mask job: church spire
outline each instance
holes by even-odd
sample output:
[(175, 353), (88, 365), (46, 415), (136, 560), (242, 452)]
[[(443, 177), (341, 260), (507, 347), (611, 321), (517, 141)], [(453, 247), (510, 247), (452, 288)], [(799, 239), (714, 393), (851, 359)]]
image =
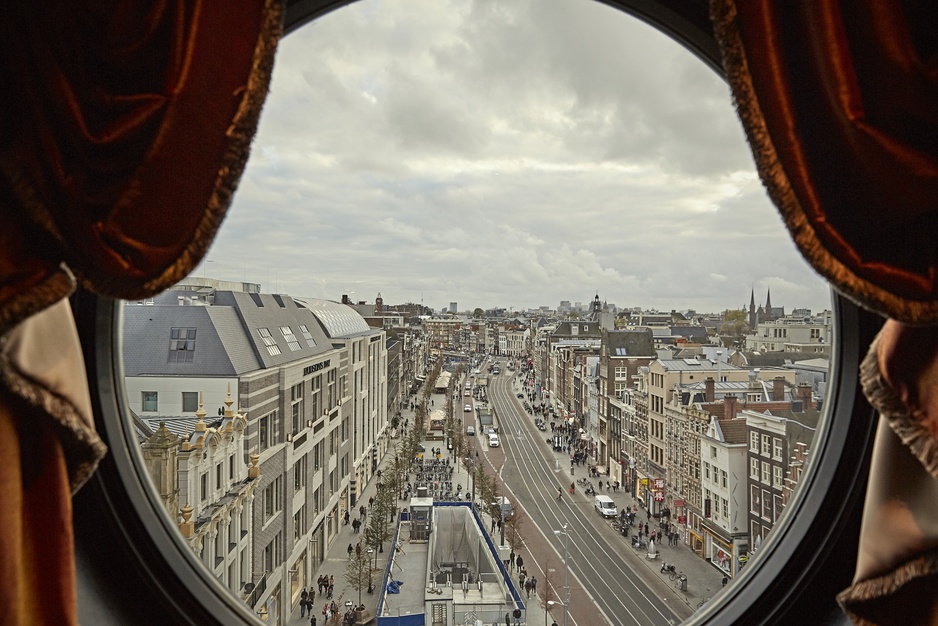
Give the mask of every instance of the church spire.
[(771, 301), (770, 290), (771, 289), (767, 288), (767, 295), (766, 302), (765, 306), (767, 314), (771, 315)]

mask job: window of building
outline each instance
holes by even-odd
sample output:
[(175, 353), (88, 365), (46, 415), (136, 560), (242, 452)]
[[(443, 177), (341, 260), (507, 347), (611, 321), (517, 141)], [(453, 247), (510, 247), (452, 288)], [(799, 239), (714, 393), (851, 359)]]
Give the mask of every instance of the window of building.
[(282, 476), (277, 476), (272, 482), (265, 487), (263, 494), (263, 499), (264, 513), (263, 520), (265, 524), (268, 521), (278, 512), (282, 509), (283, 500), (282, 499)]
[(158, 392), (154, 391), (144, 391), (142, 394), (142, 411), (147, 412), (158, 412)]
[(761, 482), (765, 484), (770, 484), (771, 478), (771, 467), (769, 462), (763, 461), (761, 463)]
[(196, 332), (196, 328), (180, 328), (176, 327), (171, 329), (169, 347), (169, 354), (168, 358), (169, 362), (192, 362), (194, 358)]
[(750, 431), (750, 446), (749, 448), (751, 452), (758, 453), (759, 449), (759, 434), (754, 431)]
[(782, 460), (782, 440), (776, 436), (773, 440), (773, 458), (777, 460)]
[(776, 464), (773, 468), (773, 487), (781, 489), (783, 485), (783, 468)]
[(721, 503), (722, 509), (722, 514), (723, 518), (728, 519), (729, 517), (729, 513), (728, 500), (723, 498)]
[(276, 342), (267, 328), (258, 328), (258, 332), (270, 356), (280, 355), (281, 351)]
[(294, 465), (294, 492), (301, 490), (306, 485), (307, 465), (307, 455), (304, 455), (296, 461)]
[(297, 340), (295, 335), (292, 330), (289, 326), (281, 326), (280, 330), (287, 344), (291, 351), (296, 351), (300, 350), (300, 346)]
[(271, 419), (269, 415), (261, 417), (258, 423), (259, 449), (261, 451), (266, 450), (271, 444), (270, 432), (271, 424)]
[(300, 324), (299, 328), (304, 339), (309, 347), (312, 348), (316, 347), (316, 343), (306, 325)]
[(762, 437), (762, 447), (761, 452), (763, 456), (770, 457), (772, 452), (771, 438), (769, 435), (763, 434)]
[(305, 533), (306, 525), (306, 508), (304, 504), (293, 516), (294, 536), (294, 546), (302, 538)]
[(222, 461), (216, 464), (215, 473), (215, 487), (219, 490), (223, 490), (225, 486), (224, 481), (224, 476), (223, 469), (224, 465)]
[(229, 480), (234, 480), (235, 476), (235, 455), (232, 454), (229, 458), (228, 467), (229, 465)]
[(728, 475), (726, 470), (721, 470), (721, 485), (724, 489), (728, 487)]
[(199, 404), (199, 396), (198, 392), (182, 392), (182, 412), (187, 413), (194, 413), (198, 410)]
[(208, 472), (200, 474), (200, 501), (205, 502), (208, 498), (209, 491), (208, 480)]
[(264, 548), (262, 559), (264, 570), (264, 572), (272, 572), (274, 565), (274, 540), (271, 540)]
[(757, 485), (753, 484), (750, 487), (750, 512), (757, 515), (761, 512), (761, 489)]

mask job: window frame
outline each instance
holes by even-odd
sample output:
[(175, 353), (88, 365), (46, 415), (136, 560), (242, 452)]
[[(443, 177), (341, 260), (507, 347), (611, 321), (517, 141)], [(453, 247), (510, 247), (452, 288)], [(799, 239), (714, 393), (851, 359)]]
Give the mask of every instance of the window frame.
[[(110, 452), (93, 477), (74, 499), (74, 527), (79, 589), (87, 590), (79, 604), (79, 622), (114, 624), (133, 622), (139, 615), (139, 602), (119, 592), (131, 579), (155, 591), (148, 599), (148, 613), (155, 619), (179, 623), (258, 624), (248, 607), (235, 601), (218, 581), (198, 566), (199, 558), (177, 536), (175, 525), (149, 488), (131, 428), (125, 417), (126, 401), (119, 344), (121, 303), (78, 290), (71, 302), (85, 351), (96, 426)], [(810, 612), (825, 624), (848, 624), (836, 604), (835, 594), (850, 585), (856, 561), (856, 549), (876, 421), (857, 384), (857, 367), (884, 320), (836, 294), (833, 305), (835, 324), (831, 358), (830, 389), (825, 408), (829, 417), (815, 439), (813, 462), (802, 478), (803, 487), (787, 505), (768, 540), (729, 587), (684, 624), (748, 624), (756, 614), (765, 622), (786, 623)], [(662, 0), (606, 1), (611, 5), (649, 23), (697, 54), (706, 65), (720, 73), (720, 61), (705, 3)], [(321, 0), (288, 3), (285, 22), (288, 33), (337, 6)], [(106, 563), (99, 557), (102, 535), (113, 544), (133, 546), (133, 550), (113, 551)]]

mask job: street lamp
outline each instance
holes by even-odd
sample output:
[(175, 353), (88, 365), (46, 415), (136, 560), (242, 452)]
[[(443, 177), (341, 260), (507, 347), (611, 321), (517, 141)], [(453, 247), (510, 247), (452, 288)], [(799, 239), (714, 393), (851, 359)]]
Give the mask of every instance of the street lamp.
[(550, 610), (554, 605), (558, 604), (557, 602), (550, 600), (549, 599), (546, 603), (545, 616), (545, 626), (547, 626), (547, 622), (549, 617)]
[(368, 548), (367, 552), (368, 556), (369, 570), (369, 578), (368, 593), (373, 593), (373, 572), (376, 567), (376, 561), (374, 569), (372, 566), (372, 556), (374, 553), (374, 549)]
[(567, 626), (568, 621), (569, 599), (568, 570), (567, 553), (569, 530), (568, 524), (564, 523), (561, 530), (555, 530), (553, 531), (555, 535), (564, 535), (563, 553), (564, 573), (564, 595), (565, 595), (563, 603), (564, 609), (564, 626)]

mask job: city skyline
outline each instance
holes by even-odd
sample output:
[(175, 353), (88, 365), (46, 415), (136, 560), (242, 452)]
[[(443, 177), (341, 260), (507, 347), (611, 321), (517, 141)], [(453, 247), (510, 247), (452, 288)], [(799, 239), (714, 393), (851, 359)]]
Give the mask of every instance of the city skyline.
[(195, 274), (262, 284), (263, 290), (339, 301), (342, 295), (372, 302), (379, 291), (388, 303), (421, 302), (437, 311), (445, 307), (457, 285), (463, 309), (506, 307), (519, 310), (595, 296), (624, 306), (716, 312), (746, 305), (753, 287), (758, 301), (769, 287), (776, 306), (830, 309), (829, 288), (801, 259), (758, 180), (725, 84), (702, 63), (671, 40), (625, 14), (587, 0), (558, 1), (551, 11), (538, 11), (536, 3), (413, 3), (364, 0), (322, 17), (285, 38), (278, 54), (271, 90), (243, 180), (216, 242)]

